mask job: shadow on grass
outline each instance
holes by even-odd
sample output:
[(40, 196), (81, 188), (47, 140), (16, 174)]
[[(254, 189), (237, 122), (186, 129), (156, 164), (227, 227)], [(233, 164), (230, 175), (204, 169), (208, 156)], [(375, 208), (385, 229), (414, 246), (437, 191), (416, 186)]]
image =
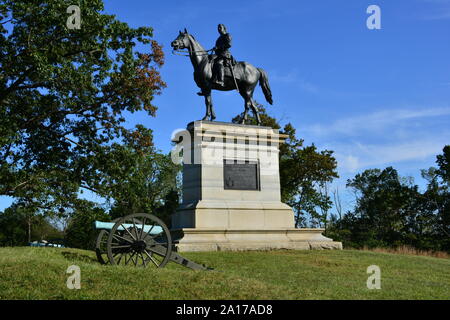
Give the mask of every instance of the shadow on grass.
[(66, 251), (61, 252), (61, 253), (65, 259), (73, 261), (75, 260), (76, 261), (88, 262), (93, 263), (93, 262), (98, 263), (97, 259), (94, 258), (88, 255), (80, 253), (77, 253)]

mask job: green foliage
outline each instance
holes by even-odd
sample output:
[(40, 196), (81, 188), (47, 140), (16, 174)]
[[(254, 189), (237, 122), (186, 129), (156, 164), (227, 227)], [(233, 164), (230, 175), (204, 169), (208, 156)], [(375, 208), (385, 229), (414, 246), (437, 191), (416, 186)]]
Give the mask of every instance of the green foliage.
[(348, 180), (347, 186), (353, 189), (357, 197), (357, 201), (354, 212), (350, 212), (345, 215), (342, 220), (337, 223), (339, 229), (350, 230), (347, 234), (348, 238), (342, 240), (348, 241), (351, 245), (360, 247), (365, 246), (371, 247), (401, 245), (408, 241), (407, 237), (409, 226), (417, 213), (418, 187), (409, 185), (401, 181), (396, 170), (390, 167), (383, 170), (375, 169), (366, 170), (362, 173), (357, 175), (352, 179)]
[(17, 211), (12, 208), (8, 208), (0, 214), (0, 246), (13, 246), (26, 245), (28, 241), (27, 222), (27, 217), (23, 212)]
[(392, 247), (404, 245), (413, 246), (420, 249), (450, 251), (450, 194), (447, 181), (449, 146), (446, 146), (443, 151), (443, 155), (437, 155), (437, 163), (439, 167), (422, 170), (422, 175), (428, 182), (427, 188), (424, 192), (420, 192), (418, 186), (413, 184), (412, 181), (400, 177), (395, 169), (389, 167), (383, 170), (375, 169), (369, 169), (349, 180), (347, 184), (355, 193), (357, 202), (353, 212), (349, 212), (340, 220), (333, 219), (326, 234), (336, 240), (344, 241), (344, 245), (352, 247)]
[[(315, 145), (304, 146), (304, 141), (296, 137), (296, 129), (288, 122), (279, 133), (287, 136), (285, 143), (280, 145), (279, 161), (280, 173), (281, 195), (282, 201), (290, 205), (295, 210), (295, 223), (296, 227), (301, 227), (309, 226), (313, 227), (325, 225), (327, 220), (327, 213), (332, 205), (330, 198), (326, 190), (327, 186), (333, 179), (338, 177), (336, 169), (337, 163), (333, 155), (333, 151), (328, 150), (318, 151)], [(260, 111), (261, 125), (270, 127), (280, 129), (281, 127), (277, 120), (267, 114), (264, 106), (258, 105)], [(249, 119), (249, 124), (257, 125), (256, 117), (252, 116)], [(239, 123), (242, 115), (240, 115), (231, 120), (235, 123)]]
[(93, 221), (98, 220), (107, 221), (133, 213), (143, 212), (157, 215), (170, 225), (170, 216), (175, 210), (178, 205), (178, 196), (179, 186), (177, 182), (177, 177), (180, 167), (172, 162), (169, 155), (164, 155), (156, 151), (152, 144), (152, 131), (141, 126), (137, 126), (136, 130), (124, 138), (123, 144), (115, 143), (100, 147), (96, 153), (82, 159), (84, 163), (77, 168), (83, 176), (87, 177), (86, 181), (82, 188), (92, 191), (106, 199), (110, 207), (107, 216), (105, 211), (89, 202), (79, 200), (75, 210), (70, 214), (71, 218), (66, 233), (66, 244), (71, 247), (80, 248), (93, 248), (95, 237), (98, 233), (93, 227)]
[[(83, 160), (87, 162), (83, 167), (88, 169), (81, 173), (92, 183), (83, 186), (110, 200), (112, 206), (110, 213), (113, 218), (121, 217), (132, 213), (143, 212), (157, 214), (168, 223), (168, 216), (175, 211), (167, 212), (178, 205), (178, 197), (173, 196), (179, 191), (179, 184), (177, 180), (177, 175), (181, 169), (179, 165), (175, 165), (171, 160), (170, 155), (165, 155), (157, 152), (151, 143), (152, 139), (151, 131), (139, 125), (131, 136), (126, 138), (124, 144), (114, 144), (102, 148), (94, 155)], [(149, 142), (146, 144), (141, 140)], [(136, 144), (136, 140), (141, 142)]]
[(69, 247), (88, 249), (94, 250), (95, 246), (95, 242), (99, 231), (94, 228), (94, 223), (96, 220), (101, 221), (110, 221), (110, 216), (101, 208), (93, 205), (86, 201), (83, 206), (77, 209), (70, 220), (66, 230), (65, 241), (65, 245)]
[(422, 207), (429, 212), (434, 224), (433, 225), (433, 237), (435, 240), (435, 245), (444, 250), (450, 251), (450, 167), (450, 145), (448, 145), (443, 148), (443, 153), (436, 157), (437, 168), (432, 168), (422, 172), (423, 176), (428, 180), (428, 184), (427, 189), (423, 195), (422, 200)]
[[(161, 46), (152, 39), (152, 28), (132, 28), (111, 15), (103, 14), (103, 2), (99, 0), (80, 0), (75, 3), (80, 6), (82, 16), (81, 29), (69, 30), (66, 25), (68, 15), (65, 10), (74, 2), (69, 0), (35, 1), (0, 0), (0, 194), (26, 200), (28, 206), (33, 206), (37, 209), (56, 212), (61, 206), (75, 208), (80, 185), (92, 182), (85, 180), (91, 177), (82, 175), (88, 163), (84, 159), (99, 151), (104, 146), (121, 139), (130, 137), (132, 133), (123, 127), (125, 111), (132, 112), (145, 110), (149, 116), (154, 116), (157, 108), (151, 103), (154, 95), (159, 94), (165, 85), (160, 77), (158, 69), (165, 62)], [(145, 44), (146, 52), (140, 53), (133, 50), (137, 43)]]
[(333, 151), (327, 150), (318, 151), (315, 145), (303, 146), (303, 140), (296, 138), (295, 131), (291, 124), (287, 124), (281, 133), (288, 135), (285, 144), (280, 145), (280, 170), (281, 190), (282, 200), (292, 206), (296, 214), (296, 227), (304, 226), (321, 227), (325, 225), (327, 220), (327, 212), (331, 207), (332, 203), (326, 190), (327, 184), (333, 181), (333, 179), (338, 177), (337, 170), (337, 162), (333, 156)]
[(36, 216), (25, 208), (17, 205), (14, 205), (9, 208), (5, 209), (4, 212), (0, 212), (0, 246), (14, 246), (27, 245), (28, 242), (46, 240), (50, 242), (57, 240), (59, 242), (63, 237), (62, 232), (57, 229), (43, 216)]
[(444, 147), (442, 155), (438, 155), (437, 158), (436, 163), (438, 164), (437, 175), (442, 179), (445, 184), (447, 184), (447, 187), (450, 188), (450, 145), (448, 145)]
[[(161, 46), (152, 38), (153, 30), (149, 27), (134, 28), (110, 15), (104, 13), (103, 0), (78, 0), (24, 1), (0, 0), (0, 194), (14, 197), (16, 207), (27, 212), (30, 216), (39, 214), (65, 220), (72, 218), (68, 235), (69, 242), (75, 246), (85, 248), (93, 230), (88, 222), (101, 213), (99, 209), (79, 198), (79, 193), (87, 189), (110, 201), (112, 216), (128, 212), (157, 210), (167, 216), (167, 208), (173, 207), (171, 193), (175, 188), (176, 171), (167, 157), (156, 152), (153, 147), (151, 131), (140, 125), (132, 129), (124, 128), (125, 113), (143, 111), (149, 116), (155, 116), (156, 110), (153, 99), (166, 85), (160, 76), (159, 69), (164, 63), (164, 55)], [(67, 8), (75, 3), (81, 9), (81, 29), (67, 29)], [(143, 53), (134, 49), (138, 43), (143, 45)], [(74, 235), (74, 230), (80, 232), (79, 237)], [(32, 223), (32, 232), (38, 225)]]

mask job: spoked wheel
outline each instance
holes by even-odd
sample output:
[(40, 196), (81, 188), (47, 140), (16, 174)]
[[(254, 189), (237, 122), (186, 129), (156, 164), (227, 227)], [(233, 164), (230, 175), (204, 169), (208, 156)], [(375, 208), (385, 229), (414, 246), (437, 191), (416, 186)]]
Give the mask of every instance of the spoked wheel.
[[(102, 229), (98, 235), (97, 237), (96, 244), (95, 253), (96, 251), (97, 260), (102, 264), (108, 264), (109, 262), (108, 256), (107, 253), (107, 242), (109, 234), (109, 230)], [(111, 222), (117, 222), (120, 218), (116, 218)]]
[(131, 265), (144, 267), (151, 265), (160, 268), (164, 267), (170, 259), (172, 248), (172, 242), (170, 233), (166, 225), (158, 218), (152, 215), (143, 213), (139, 213), (126, 216), (117, 221), (109, 233), (107, 243), (107, 253), (109, 261), (111, 265)]

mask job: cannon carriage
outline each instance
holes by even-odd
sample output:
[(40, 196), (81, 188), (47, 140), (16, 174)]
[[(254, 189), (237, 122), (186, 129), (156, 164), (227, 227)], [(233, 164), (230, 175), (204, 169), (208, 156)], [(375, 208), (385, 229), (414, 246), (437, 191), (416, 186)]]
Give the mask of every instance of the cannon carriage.
[(98, 261), (103, 264), (120, 265), (133, 265), (137, 267), (142, 267), (153, 266), (158, 268), (162, 268), (170, 261), (194, 270), (211, 270), (211, 268), (194, 262), (179, 255), (174, 248), (170, 231), (163, 221), (154, 215), (143, 213), (136, 213), (117, 219), (112, 222), (107, 222), (95, 221), (95, 228), (99, 230), (96, 243), (96, 253)]

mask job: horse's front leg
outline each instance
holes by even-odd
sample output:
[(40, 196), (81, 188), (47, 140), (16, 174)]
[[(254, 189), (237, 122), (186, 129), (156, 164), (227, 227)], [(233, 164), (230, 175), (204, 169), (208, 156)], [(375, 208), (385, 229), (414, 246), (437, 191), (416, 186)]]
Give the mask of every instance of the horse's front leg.
[(201, 95), (205, 97), (206, 114), (205, 115), (202, 120), (209, 120), (207, 119), (211, 118), (211, 92), (206, 92), (206, 91), (202, 89), (202, 91)]
[(211, 91), (202, 90), (202, 95), (203, 95), (205, 99), (206, 113), (203, 119), (201, 120), (211, 120), (211, 121), (215, 119), (215, 114), (212, 106), (212, 102)]
[(205, 96), (205, 100), (209, 107), (210, 119), (212, 121), (214, 121), (216, 117), (214, 110), (212, 101), (212, 97), (211, 92)]

